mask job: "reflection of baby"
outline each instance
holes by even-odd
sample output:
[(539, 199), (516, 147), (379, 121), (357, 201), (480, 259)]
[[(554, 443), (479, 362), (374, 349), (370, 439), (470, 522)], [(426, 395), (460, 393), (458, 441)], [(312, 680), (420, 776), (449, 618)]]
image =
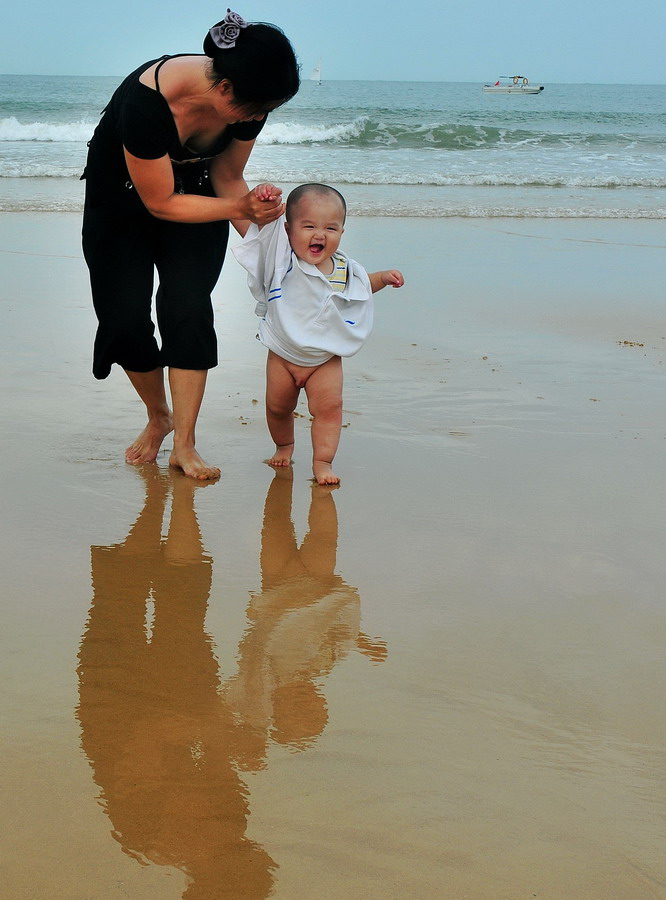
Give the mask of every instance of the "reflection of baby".
[[(336, 484), (340, 481), (331, 468), (339, 441), (342, 421), (342, 357), (355, 355), (369, 335), (373, 319), (373, 294), (386, 286), (401, 287), (405, 281), (398, 269), (369, 273), (339, 249), (346, 217), (346, 203), (340, 192), (323, 184), (305, 184), (293, 189), (287, 200), (285, 216), (261, 229), (251, 225), (242, 244), (233, 252), (249, 274), (248, 283), (257, 302), (256, 313), (262, 317), (257, 336), (268, 349), (266, 404), (267, 423), (276, 447), (270, 465), (289, 466), (294, 447), (294, 413), (301, 389), (305, 389), (312, 418), (313, 474), (319, 484)], [(275, 199), (277, 188), (265, 183), (254, 189), (258, 198), (266, 201)]]
[(223, 696), (244, 724), (256, 732), (256, 759), (237, 760), (248, 768), (262, 767), (268, 738), (299, 749), (310, 745), (323, 730), (328, 720), (326, 702), (316, 683), (353, 649), (358, 649), (376, 663), (387, 656), (384, 642), (370, 639), (360, 632), (360, 599), (357, 591), (334, 573), (338, 531), (335, 505), (331, 492), (314, 484), (308, 522), (308, 532), (299, 549), (291, 516), (292, 469), (279, 469), (270, 486), (266, 501), (262, 537), (262, 591), (252, 595), (248, 611), (250, 625), (241, 642), (238, 674), (228, 681)]

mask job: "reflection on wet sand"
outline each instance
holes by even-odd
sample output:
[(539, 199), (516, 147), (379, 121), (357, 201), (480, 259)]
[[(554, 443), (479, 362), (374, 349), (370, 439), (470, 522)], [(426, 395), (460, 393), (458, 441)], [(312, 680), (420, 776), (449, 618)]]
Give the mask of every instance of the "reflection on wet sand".
[[(245, 837), (249, 812), (248, 791), (238, 772), (263, 768), (269, 739), (299, 749), (310, 746), (327, 724), (327, 706), (316, 680), (328, 672), (353, 646), (377, 662), (386, 656), (385, 644), (361, 634), (359, 593), (334, 574), (337, 543), (337, 517), (331, 490), (314, 486), (307, 535), (298, 548), (291, 518), (291, 472), (276, 474), (267, 494), (262, 539), (262, 592), (252, 595), (248, 613), (250, 625), (240, 644), (239, 671), (222, 686), (210, 636), (205, 632), (205, 617), (211, 587), (212, 559), (205, 554), (194, 507), (194, 492), (206, 488), (178, 474), (149, 466), (139, 469), (145, 484), (145, 504), (123, 543), (91, 547), (93, 599), (79, 654), (80, 703), (77, 712), (82, 731), (82, 745), (99, 787), (101, 802), (123, 851), (139, 861), (178, 868), (188, 876), (185, 898), (238, 898), (264, 900), (272, 891), (277, 865), (263, 847)], [(171, 500), (168, 533), (162, 538), (163, 518)]]
[[(218, 667), (204, 622), (211, 585), (212, 560), (204, 553), (193, 503), (196, 482), (176, 474), (162, 475), (156, 467), (145, 467), (146, 500), (142, 511), (124, 542), (106, 547), (92, 546), (93, 601), (79, 656), (80, 701), (78, 714), (82, 730), (82, 746), (91, 764), (104, 807), (123, 850), (140, 861), (178, 867), (190, 877), (186, 898), (234, 897), (265, 898), (271, 890), (274, 862), (262, 848), (245, 837), (248, 813), (247, 791), (233, 764), (234, 748), (242, 739), (228, 707), (220, 700)], [(171, 512), (167, 537), (162, 539), (162, 522), (170, 492)]]
[(291, 468), (277, 469), (266, 498), (261, 545), (262, 591), (252, 594), (248, 610), (249, 627), (240, 643), (238, 673), (225, 684), (224, 695), (237, 717), (256, 738), (255, 746), (245, 741), (244, 748), (254, 754), (238, 761), (245, 770), (263, 767), (268, 739), (300, 750), (310, 746), (322, 732), (328, 720), (327, 706), (319, 681), (352, 649), (357, 649), (377, 663), (386, 657), (386, 644), (378, 639), (372, 640), (360, 631), (360, 602), (358, 591), (334, 573), (338, 538), (338, 519), (331, 489), (313, 484), (307, 533), (299, 547), (292, 519), (292, 497), (293, 475)]

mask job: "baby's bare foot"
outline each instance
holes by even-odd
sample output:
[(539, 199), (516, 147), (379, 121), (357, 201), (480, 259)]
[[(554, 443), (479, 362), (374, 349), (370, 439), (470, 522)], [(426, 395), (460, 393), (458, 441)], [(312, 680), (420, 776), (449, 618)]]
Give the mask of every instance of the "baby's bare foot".
[(222, 473), (218, 467), (208, 465), (194, 448), (176, 450), (174, 447), (169, 460), (169, 465), (173, 467), (181, 469), (185, 475), (200, 480), (211, 480), (218, 479)]
[(289, 466), (273, 467), (274, 475), (274, 479), (284, 481), (288, 483), (293, 483), (294, 474), (292, 465), (287, 465)]
[(280, 446), (276, 445), (276, 450), (273, 456), (265, 462), (272, 466), (277, 467), (286, 466), (290, 465), (294, 450), (294, 443), (284, 445)]
[(336, 485), (340, 483), (340, 478), (333, 472), (331, 463), (326, 462), (319, 460), (314, 460), (313, 465), (313, 472), (316, 482), (321, 485)]
[(132, 444), (125, 450), (125, 462), (134, 465), (155, 461), (160, 448), (164, 439), (173, 429), (171, 414), (167, 413), (149, 420), (148, 424)]

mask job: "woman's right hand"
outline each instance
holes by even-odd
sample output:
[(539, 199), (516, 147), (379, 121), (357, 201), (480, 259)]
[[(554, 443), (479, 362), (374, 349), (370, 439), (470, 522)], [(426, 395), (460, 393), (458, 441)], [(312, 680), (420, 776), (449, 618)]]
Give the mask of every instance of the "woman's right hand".
[[(240, 214), (240, 218), (249, 220), (260, 227), (277, 219), (284, 211), (284, 206), (281, 189), (272, 186), (272, 192), (251, 190), (238, 200)], [(267, 199), (261, 199), (268, 194)]]

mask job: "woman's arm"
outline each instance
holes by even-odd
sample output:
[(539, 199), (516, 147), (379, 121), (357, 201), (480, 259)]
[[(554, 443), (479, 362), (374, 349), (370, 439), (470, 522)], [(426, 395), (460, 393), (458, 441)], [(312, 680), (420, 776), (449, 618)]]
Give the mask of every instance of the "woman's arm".
[[(234, 140), (224, 152), (211, 163), (210, 171), (217, 197), (209, 197), (176, 193), (171, 162), (167, 155), (158, 159), (149, 160), (138, 158), (125, 150), (125, 157), (131, 180), (146, 208), (154, 217), (170, 221), (196, 224), (227, 219), (246, 220), (265, 224), (281, 214), (281, 204), (276, 203), (270, 204), (260, 201), (248, 191), (242, 176), (243, 168), (252, 146), (246, 152), (239, 154), (234, 145), (246, 143)], [(232, 159), (226, 166), (222, 165), (221, 170), (226, 174), (221, 179), (213, 174), (217, 163), (222, 162), (229, 152)], [(239, 156), (245, 158), (239, 172), (238, 167)], [(234, 179), (229, 177), (229, 172), (236, 172)]]
[(267, 224), (280, 216), (283, 210), (281, 189), (274, 188), (270, 197), (254, 190), (248, 195), (248, 186), (244, 177), (244, 169), (256, 141), (245, 141), (233, 140), (223, 153), (212, 161), (209, 172), (216, 195), (221, 198), (232, 199), (245, 198), (249, 212), (243, 215), (230, 218), (232, 224), (241, 236), (244, 236), (251, 222), (261, 226)]

